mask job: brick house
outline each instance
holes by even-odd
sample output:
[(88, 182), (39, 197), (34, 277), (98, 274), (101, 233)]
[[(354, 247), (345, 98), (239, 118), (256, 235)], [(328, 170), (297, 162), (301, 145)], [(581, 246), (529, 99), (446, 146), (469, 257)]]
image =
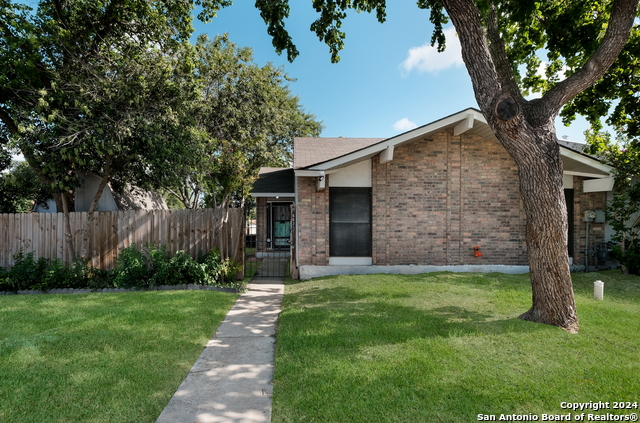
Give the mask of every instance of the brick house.
[[(358, 273), (419, 273), (436, 270), (528, 272), (525, 238), (525, 215), (520, 199), (517, 167), (496, 138), (478, 110), (468, 109), (388, 139), (328, 138), (295, 138), (293, 169), (264, 169), (252, 193), (260, 204), (277, 204), (291, 207), (290, 227), (293, 238), (291, 251), (293, 275), (298, 272), (301, 279), (324, 275)], [(609, 167), (581, 152), (578, 144), (559, 141), (564, 168), (564, 181), (569, 217), (569, 254), (575, 265), (584, 264), (587, 223), (583, 219), (585, 210), (598, 211), (596, 218), (589, 222), (589, 246), (591, 250), (610, 237), (601, 212), (613, 185)], [(288, 190), (282, 180), (277, 185), (271, 175), (288, 176)], [(273, 225), (273, 217), (257, 216), (266, 226)], [(589, 259), (592, 264), (597, 257), (594, 253)]]

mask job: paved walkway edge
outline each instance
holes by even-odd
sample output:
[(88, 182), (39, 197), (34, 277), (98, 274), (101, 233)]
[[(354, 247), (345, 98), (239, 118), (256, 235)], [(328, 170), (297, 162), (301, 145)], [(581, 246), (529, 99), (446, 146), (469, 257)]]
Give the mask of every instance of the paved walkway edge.
[(270, 422), (274, 356), (275, 352), (275, 338), (284, 290), (284, 282), (277, 280), (264, 280), (259, 283), (248, 284), (248, 291), (240, 296), (223, 321), (213, 337), (208, 343), (187, 376), (156, 421), (158, 423)]

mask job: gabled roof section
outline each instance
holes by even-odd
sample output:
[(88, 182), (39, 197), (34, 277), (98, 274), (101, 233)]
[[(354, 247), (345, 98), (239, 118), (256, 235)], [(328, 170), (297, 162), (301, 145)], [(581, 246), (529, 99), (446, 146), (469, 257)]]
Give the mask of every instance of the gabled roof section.
[[(358, 149), (358, 143), (351, 144), (355, 147), (351, 151), (334, 151), (343, 153), (332, 157), (328, 154), (323, 157), (322, 148), (323, 144), (318, 143), (318, 138), (304, 139), (298, 138), (294, 140), (294, 169), (302, 169), (314, 171), (324, 171), (344, 167), (372, 157), (390, 147), (392, 148), (398, 145), (417, 140), (429, 135), (437, 133), (450, 128), (454, 128), (454, 135), (459, 135), (471, 129), (475, 129), (474, 133), (483, 136), (489, 135), (495, 138), (479, 110), (471, 108), (465, 110), (393, 137), (386, 139), (341, 139), (345, 140), (360, 140), (361, 144)], [(299, 163), (295, 161), (298, 154), (306, 154), (305, 150), (311, 142), (306, 141), (295, 148), (297, 140), (316, 140), (314, 147), (319, 153), (309, 155), (309, 160), (304, 160)], [(474, 122), (484, 123), (485, 128), (475, 128)]]
[[(467, 132), (492, 140), (498, 141), (481, 112), (474, 108), (469, 108), (459, 112), (398, 135), (387, 139), (363, 138), (294, 138), (294, 170), (301, 176), (309, 176), (318, 175), (345, 167), (370, 158), (387, 150), (386, 157), (392, 157), (394, 147), (422, 139), (443, 131), (452, 129), (455, 137)], [(579, 150), (578, 143), (559, 142), (566, 175), (570, 174), (597, 178), (608, 177), (612, 168), (599, 162), (596, 158), (586, 155)]]
[(258, 179), (254, 183), (250, 194), (254, 197), (274, 197), (279, 196), (286, 197), (295, 195), (294, 170), (291, 168), (283, 168), (263, 167), (260, 170)]
[(384, 138), (346, 138), (342, 137), (336, 138), (298, 137), (294, 139), (294, 160), (293, 169), (299, 169), (306, 168), (312, 165), (334, 159), (377, 143), (384, 140)]

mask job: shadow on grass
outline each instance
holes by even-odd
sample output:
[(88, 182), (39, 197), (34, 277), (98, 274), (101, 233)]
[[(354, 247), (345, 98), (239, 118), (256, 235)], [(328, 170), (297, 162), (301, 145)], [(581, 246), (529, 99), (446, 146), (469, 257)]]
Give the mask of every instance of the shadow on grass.
[[(501, 377), (500, 369), (488, 370), (483, 366), (497, 354), (507, 354), (513, 349), (512, 360), (517, 364), (522, 358), (518, 345), (509, 345), (508, 338), (539, 337), (538, 332), (558, 332), (557, 328), (526, 322), (491, 311), (491, 298), (465, 298), (455, 303), (456, 295), (444, 292), (444, 298), (417, 305), (413, 294), (401, 291), (412, 288), (409, 283), (396, 289), (367, 291), (367, 286), (312, 286), (291, 294), (281, 314), (277, 344), (276, 385), (274, 392), (274, 421), (400, 421), (456, 422), (473, 420), (477, 413), (516, 412), (506, 408), (499, 409), (496, 404), (503, 400), (491, 389), (479, 388), (486, 378)], [(422, 277), (402, 275), (400, 279), (405, 281), (437, 281), (437, 275)], [(511, 283), (489, 282), (481, 278), (468, 284), (486, 284), (492, 290)]]
[(532, 324), (513, 317), (507, 318), (491, 311), (479, 311), (462, 304), (418, 307), (398, 304), (412, 295), (395, 293), (381, 297), (373, 293), (366, 293), (361, 290), (347, 287), (330, 287), (295, 294), (295, 299), (289, 302), (290, 307), (285, 306), (281, 318), (281, 329), (286, 331), (288, 335), (306, 339), (312, 345), (322, 348), (334, 346), (356, 350), (365, 345), (402, 343), (412, 339), (471, 335), (480, 334), (499, 334), (507, 332), (534, 332), (548, 328), (543, 325)]

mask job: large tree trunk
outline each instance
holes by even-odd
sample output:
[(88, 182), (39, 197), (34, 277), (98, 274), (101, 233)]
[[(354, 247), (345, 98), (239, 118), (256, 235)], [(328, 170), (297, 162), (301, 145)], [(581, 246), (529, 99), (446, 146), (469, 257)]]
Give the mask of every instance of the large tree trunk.
[(73, 263), (76, 259), (76, 253), (74, 241), (74, 235), (71, 229), (70, 222), (70, 204), (74, 204), (70, 200), (70, 196), (68, 192), (64, 192), (59, 194), (54, 194), (56, 201), (57, 206), (58, 202), (62, 207), (63, 212), (65, 227), (65, 240), (69, 254), (69, 258)]
[(528, 101), (522, 97), (502, 38), (498, 12), (491, 1), (487, 13), (481, 14), (473, 0), (439, 0), (446, 10), (458, 33), (464, 62), (471, 78), (477, 102), (496, 136), (517, 164), (520, 172), (520, 187), (527, 219), (527, 243), (531, 278), (533, 302), (531, 309), (519, 317), (527, 320), (559, 326), (570, 332), (578, 332), (578, 323), (568, 262), (567, 245), (567, 220), (562, 179), (562, 165), (554, 127), (555, 117), (565, 103), (599, 79), (611, 65), (628, 39), (638, 5), (638, 0), (613, 0), (609, 24), (598, 48), (580, 69), (553, 87), (540, 99)]
[(94, 214), (105, 187), (106, 187), (110, 180), (111, 161), (111, 157), (107, 157), (103, 176), (96, 192), (93, 197), (88, 211), (86, 220), (83, 226), (83, 231), (81, 247), (81, 257), (84, 261), (88, 261), (89, 231), (90, 226), (94, 218)]
[(551, 124), (533, 129), (525, 124), (518, 125), (518, 129), (514, 134), (518, 139), (509, 136), (511, 131), (499, 131), (498, 137), (517, 164), (519, 170), (520, 190), (526, 216), (526, 240), (532, 289), (532, 307), (519, 318), (526, 320), (558, 326), (572, 333), (578, 332), (578, 323), (568, 259), (568, 222), (563, 183), (563, 167), (553, 125)]

